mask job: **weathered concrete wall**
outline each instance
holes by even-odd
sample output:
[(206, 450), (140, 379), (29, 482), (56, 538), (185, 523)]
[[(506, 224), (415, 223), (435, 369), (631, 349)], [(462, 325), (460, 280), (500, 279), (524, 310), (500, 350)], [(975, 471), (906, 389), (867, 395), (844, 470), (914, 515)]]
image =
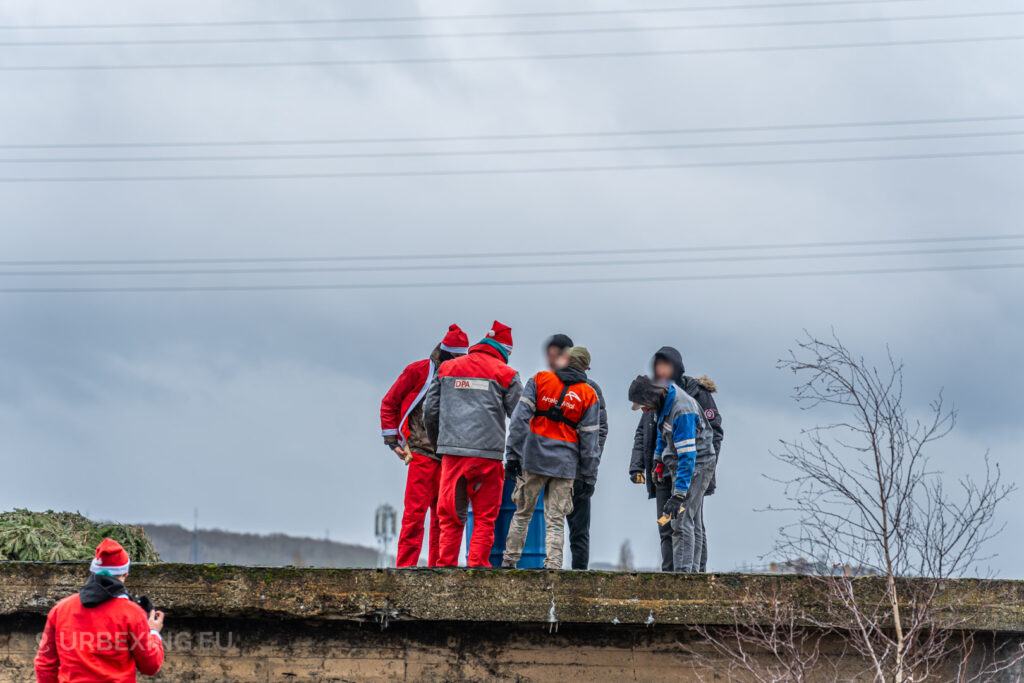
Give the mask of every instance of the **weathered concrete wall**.
[[(593, 683), (608, 681), (697, 681), (693, 659), (684, 653), (681, 643), (693, 644), (693, 632), (677, 627), (658, 627), (567, 624), (554, 631), (545, 625), (441, 623), (421, 624), (397, 622), (382, 630), (379, 625), (345, 622), (184, 619), (167, 625), (168, 659), (157, 680), (178, 682), (225, 683), (320, 683), (344, 681), (575, 681)], [(0, 682), (31, 682), (31, 661), (36, 643), (29, 633), (41, 628), (41, 619), (22, 622), (6, 645), (0, 635)], [(854, 671), (862, 669), (851, 662), (847, 670), (852, 681)]]
[[(133, 593), (149, 595), (168, 615), (166, 642), (170, 653), (160, 680), (244, 683), (282, 681), (419, 680), (531, 681), (694, 680), (696, 662), (682, 647), (703, 648), (689, 624), (731, 625), (733, 600), (747, 588), (777, 590), (797, 601), (809, 599), (804, 576), (620, 574), (572, 572), (469, 570), (332, 570), (243, 568), (179, 565), (134, 567), (128, 584)], [(31, 660), (46, 611), (59, 599), (77, 590), (87, 574), (84, 565), (0, 564), (0, 683), (31, 680)], [(1000, 581), (951, 581), (942, 595), (965, 628), (1009, 634), (1024, 634), (1024, 583)], [(859, 589), (871, 594), (879, 588), (876, 580), (859, 580)], [(851, 676), (860, 663), (850, 660), (845, 671)]]

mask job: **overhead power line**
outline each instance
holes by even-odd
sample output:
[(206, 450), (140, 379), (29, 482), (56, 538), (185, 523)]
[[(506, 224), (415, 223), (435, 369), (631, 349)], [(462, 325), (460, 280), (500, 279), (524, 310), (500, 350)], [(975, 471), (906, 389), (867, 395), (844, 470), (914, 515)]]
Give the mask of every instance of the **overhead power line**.
[(0, 158), (0, 164), (79, 163), (114, 163), (129, 162), (140, 163), (201, 161), (206, 162), (246, 161), (313, 160), (368, 158), (416, 158), (590, 153), (661, 151), (687, 149), (749, 148), (833, 144), (893, 142), (1018, 136), (1024, 134), (1024, 130), (996, 131), (887, 136), (801, 139), (731, 142), (689, 143), (665, 143), (654, 145), (509, 149), (378, 152), (340, 152), (245, 155), (167, 156), (103, 157), (28, 157)]
[(431, 271), (558, 268), (644, 266), (692, 263), (761, 262), (801, 260), (893, 257), (1023, 251), (1024, 245), (1001, 245), (992, 247), (928, 249), (893, 251), (841, 252), (810, 254), (782, 254), (766, 255), (678, 257), (668, 258), (654, 256), (644, 259), (499, 263), (411, 264), (360, 266), (273, 267), (164, 269), (108, 270), (66, 270), (0, 271), (0, 277), (59, 277), (209, 275), (298, 274), (315, 274), (357, 272)]
[(717, 54), (772, 53), (784, 52), (944, 45), (955, 44), (1003, 43), (1024, 40), (1024, 33), (1011, 35), (940, 38), (887, 41), (868, 41), (841, 43), (830, 43), (712, 48), (692, 48), (668, 50), (651, 50), (505, 55), (451, 56), (308, 60), (294, 61), (161, 63), (141, 64), (74, 64), (52, 65), (0, 65), (0, 72), (102, 71), (181, 70), (197, 70), (235, 68), (249, 69), (270, 68), (371, 66), (405, 64), (492, 63), (527, 61), (559, 61), (712, 55)]
[(0, 47), (69, 47), (124, 46), (201, 45), (232, 45), (370, 41), (516, 37), (683, 32), (681, 31), (772, 28), (807, 26), (846, 25), (1009, 17), (1024, 15), (1024, 10), (1001, 11), (905, 16), (882, 16), (800, 20), (668, 25), (566, 28), (459, 32), (343, 35), (231, 37), (223, 38), (149, 38), (110, 40), (57, 40), (0, 42)]
[(755, 280), (842, 276), (870, 276), (901, 273), (913, 273), (1014, 270), (1024, 268), (1024, 263), (1003, 263), (999, 264), (979, 264), (952, 266), (927, 266), (923, 267), (813, 271), (687, 275), (669, 274), (658, 276), (613, 277), (531, 280), (497, 280), (397, 283), (348, 283), (326, 284), (258, 285), (125, 286), (77, 287), (16, 287), (0, 288), (0, 294), (59, 294), (213, 292), (368, 290), (543, 286), (591, 285), (637, 283), (659, 283), (681, 281)]
[[(652, 254), (654, 248), (631, 248), (480, 252), (458, 252), (415, 254), (377, 254), (251, 257), (201, 257), (146, 259), (101, 259), (13, 260), (0, 261), (1, 267), (51, 266), (156, 265), (282, 263), (386, 261), (526, 258), (547, 257), (556, 258), (605, 255)], [(1024, 233), (1005, 233), (1003, 234), (936, 236), (930, 237), (804, 242), (786, 242), (716, 245), (689, 245), (684, 247), (658, 246), (657, 253), (764, 251), (781, 250), (941, 244), (966, 244), (982, 242), (1014, 241), (1024, 239)]]
[(263, 139), (204, 141), (168, 141), (57, 143), (12, 143), (0, 144), (0, 149), (86, 149), (109, 148), (146, 148), (273, 146), (410, 143), (517, 140), (568, 139), (595, 137), (633, 137), (667, 135), (732, 133), (875, 127), (886, 127), (1012, 121), (1024, 120), (1024, 113), (1002, 115), (833, 122), (811, 122), (805, 123), (626, 130), (565, 131), (545, 133), (516, 133), (500, 134), (369, 137), (302, 139)]
[(824, 165), (866, 162), (914, 161), (923, 160), (1012, 157), (1024, 156), (1024, 149), (996, 150), (888, 155), (732, 161), (664, 163), (658, 164), (627, 164), (592, 166), (567, 166), (540, 168), (497, 168), (316, 172), (237, 174), (209, 174), (96, 176), (0, 177), (0, 184), (130, 182), (234, 181), (261, 180), (290, 180), (425, 177), (523, 175), (642, 171), (672, 170), (694, 168), (764, 167), (777, 166)]
[(193, 27), (299, 25), (406, 22), (468, 20), (556, 18), (584, 16), (615, 16), (648, 14), (657, 15), (680, 13), (778, 9), (804, 7), (814, 8), (865, 5), (887, 5), (920, 2), (934, 2), (934, 0), (805, 0), (785, 2), (671, 7), (540, 11), (476, 14), (421, 15), (292, 19), (276, 19), (131, 23), (56, 24), (40, 25), (0, 25), (0, 30), (55, 30), (110, 29), (183, 28)]

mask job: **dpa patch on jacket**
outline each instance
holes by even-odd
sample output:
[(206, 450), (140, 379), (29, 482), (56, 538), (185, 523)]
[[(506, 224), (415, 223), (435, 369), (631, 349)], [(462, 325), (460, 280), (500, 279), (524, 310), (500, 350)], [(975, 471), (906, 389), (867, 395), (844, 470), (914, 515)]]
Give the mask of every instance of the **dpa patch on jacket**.
[(489, 380), (480, 379), (454, 379), (454, 389), (489, 390), (490, 384)]

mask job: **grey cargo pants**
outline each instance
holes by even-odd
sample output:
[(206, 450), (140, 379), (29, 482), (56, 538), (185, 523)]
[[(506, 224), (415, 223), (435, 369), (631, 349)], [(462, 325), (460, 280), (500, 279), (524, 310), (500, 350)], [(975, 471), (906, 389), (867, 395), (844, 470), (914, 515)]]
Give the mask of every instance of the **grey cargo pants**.
[[(674, 571), (679, 572), (694, 573), (700, 571), (701, 559), (704, 540), (703, 507), (704, 495), (714, 473), (718, 456), (698, 456), (686, 495), (684, 512), (671, 521)], [(674, 477), (677, 463), (667, 463)]]

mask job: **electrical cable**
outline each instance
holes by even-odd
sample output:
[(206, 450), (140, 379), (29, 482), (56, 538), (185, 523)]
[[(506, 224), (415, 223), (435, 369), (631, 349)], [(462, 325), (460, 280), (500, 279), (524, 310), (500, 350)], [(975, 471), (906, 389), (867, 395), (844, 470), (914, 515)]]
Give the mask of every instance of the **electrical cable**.
[(160, 63), (142, 64), (74, 64), (52, 65), (0, 65), (0, 72), (55, 72), (173, 70), (196, 70), (238, 68), (245, 69), (311, 67), (350, 67), (408, 64), (491, 63), (529, 61), (563, 61), (597, 59), (619, 59), (730, 54), (875, 48), (961, 44), (998, 43), (1024, 40), (1024, 33), (1010, 35), (939, 38), (886, 41), (863, 41), (857, 42), (733, 47), (693, 48), (666, 50), (648, 50), (507, 55), (450, 56), (307, 60), (295, 61)]
[(279, 146), (348, 144), (424, 143), (435, 142), (581, 138), (586, 137), (614, 137), (780, 131), (872, 127), (884, 127), (1013, 121), (1024, 119), (1024, 114), (982, 116), (900, 119), (841, 122), (820, 122), (788, 124), (701, 127), (625, 130), (600, 130), (585, 132), (520, 133), (471, 135), (452, 135), (303, 139), (265, 139), (166, 142), (104, 142), (82, 143), (16, 143), (0, 144), (0, 149), (83, 149), (87, 148), (196, 147)]
[(324, 273), (456, 270), (476, 270), (586, 267), (605, 267), (671, 265), (689, 263), (763, 262), (797, 260), (892, 257), (1017, 251), (1024, 250), (1024, 245), (1001, 245), (991, 247), (927, 249), (908, 251), (837, 252), (818, 254), (787, 254), (764, 256), (704, 256), (692, 258), (657, 258), (574, 262), (562, 261), (543, 263), (494, 263), (416, 264), (360, 266), (335, 266), (276, 268), (266, 267), (231, 269), (217, 268), (78, 271), (0, 271), (0, 277), (62, 277), (203, 275), (300, 274), (320, 274)]
[(1024, 10), (1002, 11), (904, 16), (882, 16), (764, 22), (746, 22), (680, 25), (565, 28), (524, 30), (484, 31), (446, 33), (423, 33), (315, 36), (273, 36), (209, 38), (130, 39), (120, 40), (67, 40), (0, 42), (0, 47), (75, 47), (120, 46), (205, 45), (228, 45), (403, 40), (427, 40), (461, 38), (526, 37), (537, 36), (613, 34), (705, 30), (771, 28), (806, 26), (843, 25), (954, 20), (1024, 16)]
[[(555, 258), (604, 255), (649, 254), (656, 250), (649, 248), (606, 248), (563, 250), (483, 252), (461, 252), (414, 254), (344, 255), (249, 257), (209, 257), (137, 259), (6, 260), (0, 262), (3, 267), (55, 266), (230, 264), (386, 261), (476, 259), (549, 257)], [(760, 251), (794, 249), (809, 249), (930, 244), (956, 244), (1024, 240), (1024, 232), (983, 235), (957, 235), (941, 237), (898, 238), (834, 241), (762, 243), (722, 245), (691, 245), (683, 247), (659, 246), (656, 251), (660, 253)]]
[(583, 16), (613, 16), (647, 14), (662, 14), (719, 11), (778, 9), (804, 7), (814, 8), (865, 5), (889, 5), (894, 3), (921, 2), (934, 2), (934, 0), (805, 0), (801, 1), (725, 5), (589, 10), (538, 11), (487, 14), (420, 15), (295, 19), (153, 22), (149, 23), (111, 23), (30, 25), (26, 26), (10, 25), (0, 25), (0, 30), (66, 30), (176, 28), (226, 26), (311, 25), (322, 24), (370, 23), (469, 20), (556, 18)]
[(844, 138), (819, 138), (788, 140), (694, 143), (667, 143), (654, 145), (590, 147), (505, 149), (468, 150), (450, 151), (307, 153), (272, 155), (243, 155), (131, 157), (58, 157), (54, 158), (28, 157), (0, 158), (0, 164), (75, 163), (114, 163), (129, 162), (142, 163), (198, 161), (209, 162), (304, 160), (323, 160), (357, 158), (396, 158), (529, 155), (572, 153), (663, 151), (667, 150), (794, 146), (828, 144), (895, 142), (1015, 136), (1024, 135), (1024, 130), (995, 131)]
[(1024, 149), (998, 150), (844, 157), (672, 163), (658, 164), (634, 164), (591, 166), (571, 166), (540, 168), (500, 168), (327, 172), (312, 172), (202, 175), (198, 174), (149, 176), (138, 175), (120, 176), (70, 176), (0, 177), (0, 184), (77, 183), (118, 182), (242, 181), (251, 180), (346, 179), (367, 178), (479, 176), (554, 174), (630, 171), (644, 171), (701, 168), (759, 167), (850, 163), (1000, 157), (1012, 157), (1024, 155)]
[(977, 264), (957, 266), (932, 266), (905, 268), (861, 269), (823, 271), (803, 271), (770, 273), (686, 275), (667, 274), (658, 276), (498, 281), (493, 280), (403, 283), (364, 283), (273, 285), (212, 285), (125, 287), (18, 287), (0, 288), (0, 294), (64, 294), (206, 292), (360, 290), (489, 287), (555, 286), (642, 283), (658, 283), (682, 281), (707, 281), (781, 279), (826, 276), (865, 276), (904, 273), (918, 273), (1007, 270), (1024, 268), (1024, 263), (1003, 263), (999, 264)]

